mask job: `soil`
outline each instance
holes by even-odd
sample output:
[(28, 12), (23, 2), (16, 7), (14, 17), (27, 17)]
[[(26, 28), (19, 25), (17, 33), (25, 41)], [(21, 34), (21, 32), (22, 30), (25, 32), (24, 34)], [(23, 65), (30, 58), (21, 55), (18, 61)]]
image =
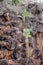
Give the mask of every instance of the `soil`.
[[(35, 16), (30, 17), (26, 17), (25, 22), (23, 21), (22, 17), (19, 17), (14, 14), (10, 14), (12, 13), (8, 11), (6, 13), (6, 11), (2, 14), (0, 16), (0, 65), (43, 65), (43, 22), (41, 22), (42, 20), (41, 16), (42, 10), (43, 9), (39, 7), (39, 4), (38, 6), (35, 2), (34, 4), (29, 4), (27, 8), (27, 11), (31, 11), (31, 13)], [(28, 38), (29, 43), (28, 43), (31, 50), (33, 50), (32, 53), (31, 53), (29, 58), (25, 57), (27, 56), (26, 53), (26, 48), (25, 39), (26, 39), (24, 35), (23, 34), (23, 29), (26, 28), (31, 28), (29, 27), (33, 27), (33, 29), (31, 33), (31, 38)], [(9, 15), (6, 14), (10, 13), (9, 14)]]

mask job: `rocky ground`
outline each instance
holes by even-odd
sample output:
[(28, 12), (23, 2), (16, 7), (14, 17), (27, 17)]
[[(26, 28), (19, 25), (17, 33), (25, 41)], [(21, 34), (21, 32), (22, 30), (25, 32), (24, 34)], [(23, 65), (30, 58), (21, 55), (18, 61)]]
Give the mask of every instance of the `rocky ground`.
[[(42, 15), (43, 9), (39, 6), (41, 5), (36, 4), (38, 3), (28, 4), (28, 6), (26, 8), (28, 12), (30, 12), (35, 16), (27, 17), (25, 18), (25, 22), (22, 18), (21, 15), (17, 16), (19, 15), (16, 16), (14, 12), (9, 11), (9, 9), (4, 11), (2, 9), (1, 11), (2, 7), (1, 5), (2, 5), (0, 1), (0, 64), (1, 65), (37, 65), (35, 64), (39, 65), (43, 65), (43, 22)], [(25, 40), (26, 40), (25, 36), (23, 34), (23, 29), (26, 28), (31, 28), (29, 27), (33, 27), (33, 29), (31, 33), (31, 38), (28, 38), (29, 43), (28, 43), (30, 51), (30, 53), (29, 51), (30, 55), (27, 59), (27, 54), (26, 53), (27, 49), (26, 48), (26, 44)]]

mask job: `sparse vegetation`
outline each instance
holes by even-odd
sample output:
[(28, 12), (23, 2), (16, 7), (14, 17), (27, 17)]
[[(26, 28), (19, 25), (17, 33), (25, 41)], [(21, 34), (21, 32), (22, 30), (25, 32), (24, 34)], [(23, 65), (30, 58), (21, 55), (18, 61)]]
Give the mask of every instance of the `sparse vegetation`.
[(23, 35), (25, 36), (26, 40), (25, 39), (26, 45), (26, 55), (28, 59), (31, 55), (30, 56), (31, 52), (31, 51), (29, 47), (29, 42), (28, 38), (32, 37), (31, 36), (30, 32), (32, 32), (32, 28), (28, 29), (27, 27), (27, 29), (23, 29)]
[(25, 18), (29, 16), (29, 18), (32, 14), (25, 9), (24, 11), (23, 9), (22, 17), (23, 15), (23, 19), (25, 22)]
[(23, 33), (26, 38), (32, 37), (31, 36), (30, 32), (32, 32), (32, 28), (34, 27), (29, 28), (31, 29), (25, 28), (27, 29), (23, 29)]
[(32, 3), (34, 2), (30, 3), (29, 0), (3, 0), (5, 1), (1, 0), (0, 1), (0, 65), (37, 65), (35, 64), (39, 65), (43, 65), (43, 16), (41, 18), (41, 15), (43, 15), (43, 9), (42, 9), (41, 5), (40, 5), (37, 3)]
[(13, 3), (17, 6), (19, 4), (19, 0), (12, 0), (12, 4)]

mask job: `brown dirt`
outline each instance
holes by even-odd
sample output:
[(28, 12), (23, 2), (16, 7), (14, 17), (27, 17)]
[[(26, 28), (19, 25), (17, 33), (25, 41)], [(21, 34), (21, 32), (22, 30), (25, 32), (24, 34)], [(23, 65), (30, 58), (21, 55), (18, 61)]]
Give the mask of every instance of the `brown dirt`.
[[(25, 23), (22, 19), (22, 18), (15, 16), (11, 17), (13, 16), (8, 16), (4, 15), (8, 12), (4, 13), (1, 17), (0, 15), (0, 65), (43, 65), (43, 23), (41, 23), (39, 18), (35, 16), (39, 14), (36, 12), (36, 9), (35, 11), (36, 13), (31, 12), (36, 15), (34, 16), (36, 17), (29, 18), (31, 17), (27, 17), (25, 21)], [(31, 49), (32, 50), (33, 48), (33, 52), (32, 52), (30, 57), (29, 58), (25, 57), (28, 56), (26, 54), (26, 50), (25, 37), (23, 35), (23, 29), (26, 28), (31, 28), (29, 27), (33, 26), (33, 31), (31, 33), (31, 38), (27, 39), (29, 40), (29, 46)], [(28, 6), (28, 12), (30, 10), (32, 11), (33, 9), (34, 11), (34, 7), (32, 10), (30, 8), (29, 10), (30, 7), (29, 7)], [(34, 6), (35, 8), (35, 5)]]

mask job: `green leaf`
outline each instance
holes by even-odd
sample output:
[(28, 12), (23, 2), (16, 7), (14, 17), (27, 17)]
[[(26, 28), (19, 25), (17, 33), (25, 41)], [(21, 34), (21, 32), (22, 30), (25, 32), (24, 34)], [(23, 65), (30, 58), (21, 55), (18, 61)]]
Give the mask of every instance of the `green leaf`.
[(29, 12), (25, 10), (23, 10), (22, 16), (25, 17), (26, 17), (33, 15)]
[(23, 29), (24, 34), (25, 33), (29, 33), (29, 29)]
[(32, 35), (27, 36), (30, 38), (31, 36)]
[(12, 0), (12, 2), (16, 5), (20, 4), (19, 3), (19, 0)]
[(31, 37), (30, 32), (32, 32), (32, 28), (33, 30), (32, 26), (29, 30), (28, 28), (23, 29), (23, 32), (24, 36), (28, 38), (29, 37)]

